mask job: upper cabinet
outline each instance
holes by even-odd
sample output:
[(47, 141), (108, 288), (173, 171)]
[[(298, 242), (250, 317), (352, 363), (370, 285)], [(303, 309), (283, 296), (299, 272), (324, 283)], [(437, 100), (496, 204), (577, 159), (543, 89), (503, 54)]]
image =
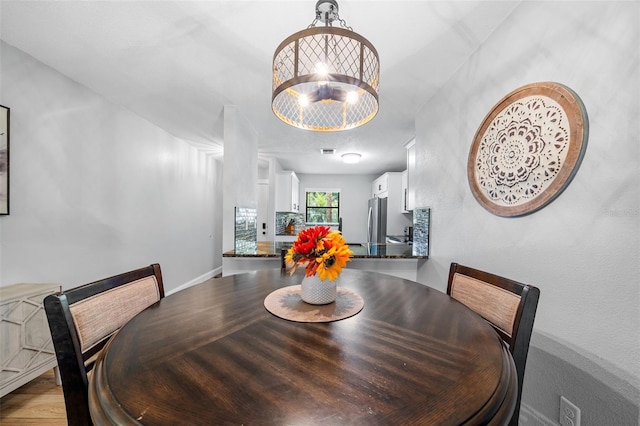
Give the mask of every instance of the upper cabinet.
[(405, 146), (406, 150), (407, 163), (406, 176), (406, 187), (403, 188), (404, 200), (404, 211), (412, 211), (415, 206), (415, 190), (416, 186), (415, 181), (416, 163), (415, 138), (409, 141)]
[(376, 179), (372, 183), (372, 195), (375, 199), (376, 197), (380, 198), (384, 198), (388, 197), (388, 182), (389, 178), (388, 177), (389, 173), (386, 173)]
[(408, 170), (406, 170), (402, 172), (401, 179), (401, 184), (402, 206), (402, 212), (405, 213), (409, 213), (410, 211), (408, 203)]
[(372, 197), (387, 198), (387, 207), (388, 211), (392, 211), (400, 213), (405, 211), (404, 209), (402, 192), (402, 176), (404, 172), (386, 172), (372, 182)]
[(284, 171), (276, 174), (276, 196), (275, 211), (294, 212), (298, 213), (300, 209), (299, 179), (294, 171)]

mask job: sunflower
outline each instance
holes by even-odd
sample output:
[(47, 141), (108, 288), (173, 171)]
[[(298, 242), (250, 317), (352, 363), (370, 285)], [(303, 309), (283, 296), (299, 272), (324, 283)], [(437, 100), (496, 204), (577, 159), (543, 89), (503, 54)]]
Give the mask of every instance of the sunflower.
[(347, 245), (340, 245), (333, 247), (316, 259), (317, 267), (317, 272), (320, 279), (323, 280), (329, 279), (331, 281), (335, 280), (342, 271), (342, 268), (346, 267), (347, 262), (351, 260), (350, 257), (352, 253)]
[(285, 262), (294, 264), (289, 273), (294, 272), (298, 265), (305, 265), (305, 276), (309, 277), (317, 274), (322, 281), (328, 279), (331, 281), (335, 280), (350, 259), (352, 253), (339, 231), (332, 231), (329, 227), (323, 226), (315, 226), (317, 227), (308, 228), (300, 232), (292, 247), (288, 250), (285, 256)]

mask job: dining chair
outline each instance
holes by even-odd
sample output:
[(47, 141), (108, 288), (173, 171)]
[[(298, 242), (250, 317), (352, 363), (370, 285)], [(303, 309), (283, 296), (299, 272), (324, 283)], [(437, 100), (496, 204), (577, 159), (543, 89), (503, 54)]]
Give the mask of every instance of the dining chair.
[(517, 426), (518, 422), (524, 374), (529, 346), (540, 292), (537, 287), (520, 283), (500, 276), (455, 263), (451, 263), (448, 281), (447, 294), (465, 305), (477, 313), (489, 322), (508, 346), (516, 367), (518, 380), (518, 392), (515, 410), (509, 425)]
[(149, 266), (120, 274), (47, 296), (43, 301), (61, 375), (68, 425), (91, 425), (88, 402), (88, 378), (91, 373), (95, 359), (111, 336), (138, 313), (157, 302), (164, 297), (164, 291), (160, 264), (153, 264)]

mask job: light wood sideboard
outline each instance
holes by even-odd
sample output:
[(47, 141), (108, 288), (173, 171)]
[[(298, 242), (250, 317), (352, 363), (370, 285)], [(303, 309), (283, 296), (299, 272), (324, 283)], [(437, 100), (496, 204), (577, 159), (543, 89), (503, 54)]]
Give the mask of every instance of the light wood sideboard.
[(48, 370), (54, 368), (57, 382), (60, 385), (60, 379), (57, 362), (43, 305), (43, 300), (47, 295), (60, 291), (62, 286), (55, 284), (17, 284), (0, 288), (0, 344), (0, 397), (5, 395), (37, 377)]

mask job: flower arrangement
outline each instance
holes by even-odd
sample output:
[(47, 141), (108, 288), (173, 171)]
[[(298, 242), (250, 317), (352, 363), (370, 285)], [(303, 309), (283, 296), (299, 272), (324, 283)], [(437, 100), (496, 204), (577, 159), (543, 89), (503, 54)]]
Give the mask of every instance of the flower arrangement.
[(304, 276), (309, 277), (317, 274), (319, 279), (323, 281), (328, 278), (331, 281), (335, 280), (342, 271), (342, 269), (350, 259), (352, 252), (339, 231), (332, 230), (326, 226), (317, 226), (301, 230), (292, 246), (288, 251), (285, 257), (285, 261), (289, 264), (294, 263), (290, 270), (291, 274), (295, 271), (298, 265), (305, 265), (306, 272)]

